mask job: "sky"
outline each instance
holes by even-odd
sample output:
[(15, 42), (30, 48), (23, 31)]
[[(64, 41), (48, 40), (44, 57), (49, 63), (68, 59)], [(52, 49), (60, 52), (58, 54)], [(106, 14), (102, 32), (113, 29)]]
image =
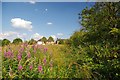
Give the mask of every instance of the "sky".
[(52, 36), (55, 40), (58, 38), (64, 38), (66, 39), (70, 37), (74, 32), (74, 31), (79, 30), (82, 26), (79, 24), (78, 19), (78, 13), (80, 13), (84, 8), (93, 6), (95, 4), (92, 2), (37, 2), (32, 1), (28, 2), (2, 2), (2, 31), (0, 31), (0, 39), (2, 39), (6, 38), (12, 41), (14, 39), (18, 37), (24, 40), (29, 40), (32, 38), (36, 40), (37, 40), (43, 37), (44, 36), (48, 38), (50, 36)]

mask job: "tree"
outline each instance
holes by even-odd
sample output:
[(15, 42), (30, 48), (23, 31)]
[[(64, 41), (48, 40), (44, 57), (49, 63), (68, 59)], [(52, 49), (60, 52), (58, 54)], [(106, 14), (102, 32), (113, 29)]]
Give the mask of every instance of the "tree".
[(27, 43), (30, 45), (37, 43), (37, 41), (33, 39), (32, 39)]
[(22, 39), (18, 38), (17, 38), (13, 40), (13, 44), (18, 44), (23, 42)]
[(53, 36), (52, 38), (51, 35), (48, 39), (48, 42), (54, 42)]
[(40, 40), (45, 43), (47, 42), (47, 41), (46, 37), (44, 37)]
[(8, 39), (3, 39), (2, 43), (2, 47), (3, 46), (7, 45), (11, 43)]
[(88, 41), (93, 44), (104, 42), (103, 43), (109, 42), (112, 44), (110, 45), (120, 44), (120, 25), (119, 27), (120, 23), (120, 2), (116, 3), (110, 2), (112, 3), (108, 3), (102, 2), (104, 3), (97, 3), (92, 7), (89, 9), (87, 8), (82, 11), (83, 12), (79, 14), (79, 19), (83, 18), (82, 19), (80, 22), (80, 23), (83, 27), (84, 30), (87, 31), (86, 38), (87, 43)]

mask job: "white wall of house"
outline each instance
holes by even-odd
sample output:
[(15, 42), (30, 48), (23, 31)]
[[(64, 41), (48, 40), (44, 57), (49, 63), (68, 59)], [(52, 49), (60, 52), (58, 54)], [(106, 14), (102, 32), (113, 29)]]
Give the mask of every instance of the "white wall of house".
[(44, 43), (42, 41), (38, 41), (37, 43), (38, 45), (42, 45)]

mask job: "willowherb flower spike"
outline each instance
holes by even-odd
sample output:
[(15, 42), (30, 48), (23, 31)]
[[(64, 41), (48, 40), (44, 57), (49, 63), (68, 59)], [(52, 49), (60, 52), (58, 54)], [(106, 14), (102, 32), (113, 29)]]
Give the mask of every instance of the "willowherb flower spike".
[(18, 70), (22, 71), (21, 70), (23, 69), (22, 65), (18, 65)]
[(38, 72), (42, 72), (42, 66), (40, 64), (38, 67)]
[(46, 53), (48, 49), (46, 48), (44, 48), (44, 53)]
[(30, 65), (29, 68), (31, 71), (33, 69), (33, 65)]
[(45, 66), (47, 61), (45, 57), (43, 60), (43, 63)]
[(27, 54), (27, 58), (30, 58), (31, 57), (31, 53), (29, 51)]
[(20, 54), (19, 55), (18, 53), (17, 58), (19, 62), (22, 58), (22, 55)]

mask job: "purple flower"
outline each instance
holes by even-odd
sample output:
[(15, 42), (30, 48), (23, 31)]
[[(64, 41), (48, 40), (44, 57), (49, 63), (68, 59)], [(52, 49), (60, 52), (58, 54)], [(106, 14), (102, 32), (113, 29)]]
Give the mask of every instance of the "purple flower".
[(21, 54), (23, 53), (24, 49), (25, 48), (20, 48), (22, 49), (19, 49), (18, 53)]
[(19, 65), (18, 68), (18, 70), (22, 70), (23, 69), (22, 65)]
[(7, 58), (13, 58), (13, 54), (12, 51), (9, 50), (8, 52), (4, 52), (4, 57)]
[(17, 58), (19, 62), (22, 58), (22, 54), (18, 54), (17, 57)]
[(27, 53), (27, 58), (30, 58), (31, 56), (30, 52)]
[(36, 49), (34, 49), (34, 53), (36, 53)]
[(29, 68), (31, 71), (33, 69), (33, 65), (30, 65)]
[(40, 64), (38, 67), (38, 71), (41, 72), (42, 70), (42, 66)]
[(46, 58), (43, 59), (43, 63), (45, 66), (46, 62)]
[(44, 48), (44, 52), (47, 52), (48, 49), (46, 48)]

